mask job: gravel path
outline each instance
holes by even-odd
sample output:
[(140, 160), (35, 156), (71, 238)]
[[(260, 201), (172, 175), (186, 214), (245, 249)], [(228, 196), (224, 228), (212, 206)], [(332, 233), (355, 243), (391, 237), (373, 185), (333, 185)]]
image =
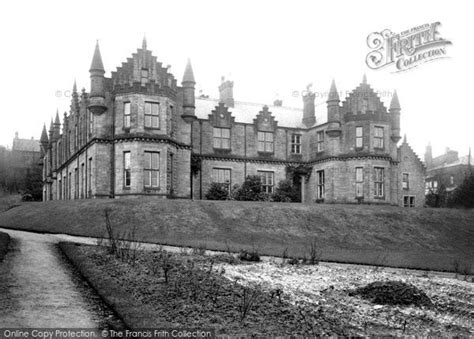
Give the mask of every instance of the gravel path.
[(2, 231), (9, 234), (11, 238), (10, 249), (0, 266), (0, 323), (2, 327), (67, 327), (96, 328), (100, 329), (109, 328), (121, 328), (121, 323), (87, 284), (83, 282), (63, 256), (57, 246), (58, 238), (54, 236), (2, 229)]

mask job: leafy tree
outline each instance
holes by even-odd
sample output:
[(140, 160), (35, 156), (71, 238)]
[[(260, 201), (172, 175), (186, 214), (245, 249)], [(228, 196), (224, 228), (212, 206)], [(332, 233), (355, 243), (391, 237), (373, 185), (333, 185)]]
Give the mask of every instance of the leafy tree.
[(301, 200), (300, 197), (300, 193), (298, 189), (298, 188), (293, 185), (291, 180), (287, 179), (279, 182), (277, 187), (272, 195), (272, 200), (278, 202), (298, 202)]
[(469, 174), (471, 175), (466, 176), (462, 184), (457, 187), (453, 194), (452, 198), (449, 203), (453, 206), (458, 207), (474, 208), (474, 173)]
[(42, 170), (41, 166), (32, 166), (27, 172), (25, 179), (25, 193), (31, 195), (33, 200), (38, 201), (42, 200)]
[(212, 183), (208, 191), (205, 196), (207, 200), (225, 200), (229, 199), (229, 185), (224, 183), (214, 183), (216, 182)]

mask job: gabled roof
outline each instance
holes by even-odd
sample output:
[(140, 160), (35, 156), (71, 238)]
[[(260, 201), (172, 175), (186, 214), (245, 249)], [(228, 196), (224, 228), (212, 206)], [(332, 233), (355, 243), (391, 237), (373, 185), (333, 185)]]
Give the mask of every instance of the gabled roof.
[(39, 140), (29, 139), (19, 139), (15, 138), (14, 140), (13, 138), (12, 151), (35, 152), (40, 152), (40, 142)]
[[(302, 128), (307, 128), (302, 124), (303, 112), (302, 108), (297, 108), (281, 106), (266, 105), (277, 122), (279, 127)], [(236, 122), (253, 124), (256, 117), (266, 104), (264, 104), (236, 101), (234, 103), (234, 107), (228, 108)], [(208, 119), (210, 114), (219, 103), (219, 99), (203, 98), (196, 98), (195, 111), (197, 118), (202, 119)], [(317, 113), (317, 125), (326, 122), (326, 113), (324, 108), (324, 113), (322, 109), (320, 114)]]

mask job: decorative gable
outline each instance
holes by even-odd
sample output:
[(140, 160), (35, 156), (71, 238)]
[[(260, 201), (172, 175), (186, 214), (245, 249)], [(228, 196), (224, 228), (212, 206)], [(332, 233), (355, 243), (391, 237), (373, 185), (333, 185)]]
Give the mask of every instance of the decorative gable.
[(231, 128), (235, 120), (228, 108), (224, 103), (219, 103), (219, 105), (214, 108), (214, 109), (209, 116), (209, 120), (212, 126), (216, 127), (225, 128)]
[(362, 83), (348, 95), (342, 104), (342, 110), (343, 114), (349, 113), (354, 114), (377, 113), (388, 113), (386, 108), (380, 99), (377, 93), (366, 83)]
[(272, 115), (272, 114), (269, 110), (268, 106), (265, 105), (262, 110), (259, 113), (254, 120), (254, 123), (257, 129), (257, 130), (262, 131), (273, 132), (276, 130), (277, 126), (277, 122)]

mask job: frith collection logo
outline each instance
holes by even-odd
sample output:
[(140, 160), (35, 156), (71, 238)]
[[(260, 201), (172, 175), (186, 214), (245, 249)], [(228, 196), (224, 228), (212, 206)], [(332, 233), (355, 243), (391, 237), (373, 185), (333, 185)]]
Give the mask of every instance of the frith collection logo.
[(366, 61), (367, 66), (372, 69), (380, 69), (384, 67), (391, 66), (395, 68), (394, 72), (399, 72), (408, 70), (418, 66), (423, 63), (428, 62), (447, 57), (446, 52), (446, 46), (451, 44), (451, 42), (440, 37), (438, 30), (440, 26), (440, 22), (436, 22), (415, 27), (397, 34), (387, 29), (380, 32), (371, 33), (367, 38), (367, 45), (372, 51), (367, 54)]

